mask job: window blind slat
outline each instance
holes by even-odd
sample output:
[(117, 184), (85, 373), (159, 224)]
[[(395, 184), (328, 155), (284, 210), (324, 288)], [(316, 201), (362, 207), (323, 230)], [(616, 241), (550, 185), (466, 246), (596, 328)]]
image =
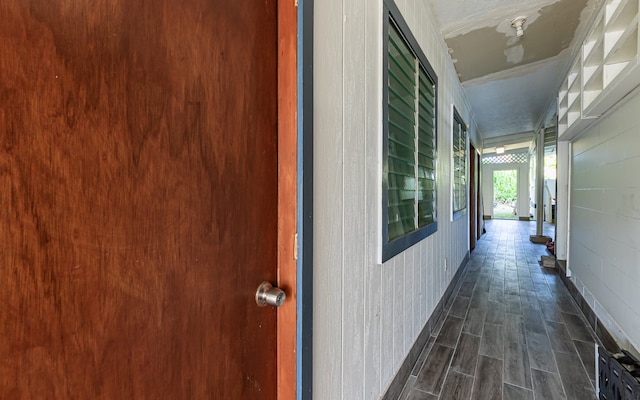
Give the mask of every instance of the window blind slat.
[(388, 88), (387, 111), (387, 149), (386, 170), (387, 192), (387, 236), (389, 241), (399, 238), (435, 221), (435, 85), (420, 64), (407, 42), (394, 23), (389, 22), (387, 84)]
[[(412, 53), (406, 45), (402, 40), (397, 38), (397, 34), (395, 29), (390, 31), (390, 45), (391, 43), (389, 54), (390, 59), (395, 61), (396, 65), (403, 70), (413, 70), (412, 66), (414, 62), (414, 57)], [(407, 76), (411, 77), (413, 75), (408, 73), (407, 72)], [(411, 78), (408, 79), (412, 80)]]
[(434, 86), (425, 72), (421, 67), (419, 74), (418, 120), (419, 122), (418, 137), (418, 171), (419, 177), (418, 182), (419, 186), (418, 195), (419, 200), (418, 207), (418, 227), (422, 227), (434, 222), (435, 198), (434, 194), (435, 186), (435, 101), (435, 95)]
[(406, 70), (410, 68), (412, 65), (399, 62), (396, 58), (390, 57), (390, 62), (389, 75), (398, 83), (405, 87), (409, 88), (414, 86), (413, 76), (409, 75)]
[(397, 126), (409, 127), (412, 131), (415, 124), (415, 120), (409, 119), (402, 111), (404, 110), (400, 107), (396, 107), (390, 103), (389, 106), (389, 121), (394, 123)]
[(466, 126), (459, 116), (456, 111), (454, 114), (454, 121), (452, 142), (453, 160), (453, 183), (452, 188), (453, 211), (454, 213), (462, 211), (466, 208), (466, 159), (467, 155), (466, 144)]
[(389, 241), (399, 237), (414, 230), (414, 200), (416, 188), (415, 169), (415, 88), (415, 57), (396, 28), (392, 25), (389, 30), (388, 105), (388, 156), (387, 160), (388, 202), (387, 206), (388, 218), (387, 224)]

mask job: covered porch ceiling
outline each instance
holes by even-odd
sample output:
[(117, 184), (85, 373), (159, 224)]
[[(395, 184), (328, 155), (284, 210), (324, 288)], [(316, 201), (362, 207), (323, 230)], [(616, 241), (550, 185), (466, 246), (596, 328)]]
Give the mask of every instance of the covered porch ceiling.
[[(470, 101), (474, 116), (484, 142), (481, 147), (487, 152), (494, 151), (498, 146), (525, 147), (530, 145), (535, 130), (543, 126), (547, 126), (555, 115), (557, 90), (592, 19), (602, 0), (426, 0), (432, 8), (463, 87)], [(517, 28), (519, 18), (523, 18), (521, 25), (523, 34), (518, 37)]]

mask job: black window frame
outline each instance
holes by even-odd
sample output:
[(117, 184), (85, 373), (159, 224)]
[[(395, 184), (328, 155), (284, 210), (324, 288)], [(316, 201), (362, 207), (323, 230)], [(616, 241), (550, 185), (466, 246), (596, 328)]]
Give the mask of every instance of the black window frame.
[[(438, 227), (437, 198), (437, 151), (438, 91), (438, 78), (397, 7), (392, 0), (384, 0), (383, 7), (383, 55), (383, 156), (382, 187), (382, 263), (397, 255), (436, 232)], [(389, 32), (392, 23), (405, 41), (418, 61), (419, 66), (426, 74), (433, 85), (434, 96), (433, 115), (433, 187), (432, 191), (433, 215), (432, 222), (422, 227), (416, 226), (415, 230), (390, 241), (389, 236), (389, 184), (388, 180), (389, 138)]]

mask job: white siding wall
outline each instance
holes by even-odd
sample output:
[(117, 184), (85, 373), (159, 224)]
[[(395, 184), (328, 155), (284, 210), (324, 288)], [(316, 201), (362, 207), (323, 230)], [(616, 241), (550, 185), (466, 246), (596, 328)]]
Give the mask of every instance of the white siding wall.
[(468, 217), (450, 222), (451, 206), (450, 183), (451, 137), (451, 104), (455, 104), (464, 120), (471, 125), (470, 138), (481, 144), (455, 71), (426, 2), (419, 0), (400, 0), (396, 3), (438, 76), (438, 160), (437, 164), (438, 194), (438, 232), (384, 264), (379, 265), (381, 238), (382, 105), (383, 21), (382, 0), (321, 0), (314, 4), (314, 264), (313, 399), (330, 400), (378, 399), (384, 393), (468, 251)]
[(634, 346), (636, 350), (640, 349), (640, 178), (640, 120), (637, 115), (640, 108), (640, 95), (635, 95), (631, 100), (583, 134), (573, 144), (571, 195), (570, 250), (569, 259), (572, 278), (598, 316), (602, 319), (623, 347)]

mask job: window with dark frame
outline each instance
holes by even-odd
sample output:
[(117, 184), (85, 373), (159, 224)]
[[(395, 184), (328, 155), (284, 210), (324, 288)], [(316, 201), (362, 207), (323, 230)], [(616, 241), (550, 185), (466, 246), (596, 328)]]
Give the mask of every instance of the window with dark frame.
[(437, 78), (393, 2), (385, 2), (385, 37), (386, 55), (385, 59), (384, 134), (383, 207), (383, 261), (387, 260), (433, 233), (437, 230), (436, 205), (436, 152)]
[(456, 219), (465, 214), (467, 206), (467, 126), (454, 106), (453, 119), (452, 156), (452, 203), (453, 219)]

